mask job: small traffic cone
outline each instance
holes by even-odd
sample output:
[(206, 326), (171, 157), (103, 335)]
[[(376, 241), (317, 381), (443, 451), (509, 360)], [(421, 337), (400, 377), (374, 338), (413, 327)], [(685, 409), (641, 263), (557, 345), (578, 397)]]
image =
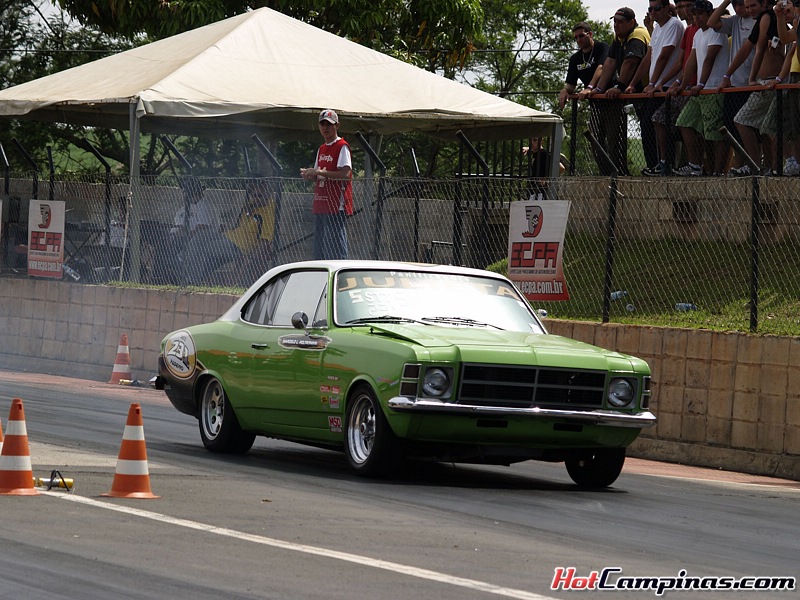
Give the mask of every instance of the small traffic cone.
[(121, 380), (131, 380), (130, 356), (129, 351), (128, 338), (128, 334), (121, 334), (117, 352), (109, 384), (119, 384)]
[(2, 422), (2, 420), (0, 420), (0, 454), (2, 453), (3, 441)]
[(151, 499), (159, 498), (151, 490), (141, 410), (140, 403), (131, 403), (124, 432), (111, 491), (101, 494), (106, 497)]
[(21, 399), (15, 397), (13, 401), (7, 424), (6, 436), (0, 452), (0, 495), (39, 495), (33, 484), (33, 477), (23, 405)]

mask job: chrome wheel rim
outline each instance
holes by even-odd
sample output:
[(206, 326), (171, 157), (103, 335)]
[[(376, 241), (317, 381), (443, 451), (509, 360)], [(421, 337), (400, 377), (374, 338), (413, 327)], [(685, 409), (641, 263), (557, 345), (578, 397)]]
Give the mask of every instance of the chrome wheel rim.
[(219, 434), (223, 423), (225, 403), (225, 396), (221, 384), (216, 380), (212, 380), (206, 387), (203, 396), (201, 410), (201, 416), (203, 425), (203, 429), (207, 438), (211, 440), (215, 439)]
[(362, 464), (368, 460), (375, 441), (375, 427), (376, 419), (374, 405), (367, 396), (362, 395), (357, 398), (350, 414), (347, 433), (351, 457), (358, 464)]

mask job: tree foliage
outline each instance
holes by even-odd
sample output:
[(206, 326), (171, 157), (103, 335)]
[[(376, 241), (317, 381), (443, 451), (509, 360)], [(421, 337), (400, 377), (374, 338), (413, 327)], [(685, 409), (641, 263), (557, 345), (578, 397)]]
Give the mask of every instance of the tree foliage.
[[(85, 28), (76, 27), (67, 20), (54, 16), (45, 21), (32, 10), (30, 3), (19, 0), (10, 0), (2, 4), (0, 35), (3, 44), (0, 56), (0, 72), (2, 76), (2, 88), (25, 82), (79, 65), (128, 48), (130, 44)], [(70, 146), (82, 143), (87, 136), (86, 128), (54, 123), (43, 124), (36, 121), (0, 122), (0, 138), (8, 151), (9, 162), (20, 163), (25, 170), (31, 167), (11, 139), (16, 139), (42, 170), (46, 169), (49, 159), (47, 148), (51, 147), (54, 166), (59, 170), (81, 171), (98, 168), (97, 160), (89, 154), (87, 158)], [(95, 143), (103, 146), (103, 154), (114, 161), (127, 162), (128, 142), (124, 132), (99, 130), (91, 136)], [(6, 36), (6, 25), (10, 31)]]
[(430, 68), (441, 67), (452, 70), (463, 63), (470, 51), (473, 38), (479, 34), (482, 25), (483, 13), (480, 0), (336, 0), (197, 0), (58, 0), (59, 4), (84, 25), (93, 27), (103, 32), (130, 38), (143, 34), (155, 39), (166, 37), (265, 6), (338, 35), (346, 37), (368, 47), (395, 55), (402, 55)]
[[(542, 96), (535, 93), (561, 89), (569, 56), (577, 50), (572, 35), (572, 27), (576, 22), (588, 20), (587, 10), (580, 0), (482, 0), (486, 16), (482, 34), (476, 39), (475, 51), (466, 65), (474, 79), (473, 86), (539, 109), (552, 110), (552, 96)], [(592, 23), (598, 37), (603, 40), (609, 31), (608, 24)]]
[[(56, 0), (65, 12), (45, 23), (31, 19), (32, 9), (26, 0), (0, 0), (2, 47), (19, 49), (1, 56), (0, 75), (5, 87), (87, 62), (146, 41), (166, 37), (264, 6), (423, 68), (461, 79), (481, 89), (542, 110), (552, 110), (552, 98), (537, 93), (561, 88), (569, 54), (575, 51), (570, 26), (588, 15), (580, 0), (324, 0)], [(36, 159), (44, 164), (47, 145), (54, 147), (58, 169), (78, 171), (98, 168), (96, 158), (76, 152), (72, 145), (88, 138), (124, 172), (128, 162), (127, 133), (59, 125), (18, 122), (11, 131), (7, 124), (0, 124), (2, 139), (15, 135), (25, 142)], [(381, 155), (394, 173), (412, 173), (409, 149), (414, 148), (423, 173), (431, 176), (443, 168), (450, 173), (458, 161), (458, 151), (426, 136), (395, 136), (384, 141)], [(241, 147), (229, 142), (188, 138), (175, 141), (200, 174), (240, 175), (247, 169)], [(142, 174), (155, 175), (173, 166), (163, 144), (153, 137), (142, 141)], [(280, 155), (291, 163), (310, 160), (310, 150), (287, 143), (281, 145)], [(594, 24), (599, 40), (608, 37), (608, 24)]]

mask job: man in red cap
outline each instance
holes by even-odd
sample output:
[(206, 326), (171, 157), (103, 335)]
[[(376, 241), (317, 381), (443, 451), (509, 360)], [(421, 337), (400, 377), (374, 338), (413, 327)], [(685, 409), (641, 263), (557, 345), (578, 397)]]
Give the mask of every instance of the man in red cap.
[(348, 254), (348, 245), (345, 219), (353, 214), (352, 181), (352, 159), (349, 145), (338, 135), (339, 121), (337, 113), (329, 108), (319, 113), (319, 129), (324, 141), (317, 153), (313, 167), (300, 169), (300, 174), (305, 179), (315, 181), (314, 196), (312, 209), (315, 216), (314, 248), (313, 255), (314, 259), (346, 259)]

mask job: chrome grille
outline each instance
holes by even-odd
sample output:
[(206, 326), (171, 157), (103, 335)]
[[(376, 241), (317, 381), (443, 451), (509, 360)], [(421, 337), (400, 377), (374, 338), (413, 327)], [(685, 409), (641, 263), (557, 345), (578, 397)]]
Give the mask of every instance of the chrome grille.
[(568, 369), (555, 369), (519, 366), (475, 364), (464, 364), (461, 373), (458, 403), (482, 406), (498, 406), (516, 408), (547, 408), (568, 407), (572, 409), (594, 409), (602, 406), (605, 386), (606, 372)]

